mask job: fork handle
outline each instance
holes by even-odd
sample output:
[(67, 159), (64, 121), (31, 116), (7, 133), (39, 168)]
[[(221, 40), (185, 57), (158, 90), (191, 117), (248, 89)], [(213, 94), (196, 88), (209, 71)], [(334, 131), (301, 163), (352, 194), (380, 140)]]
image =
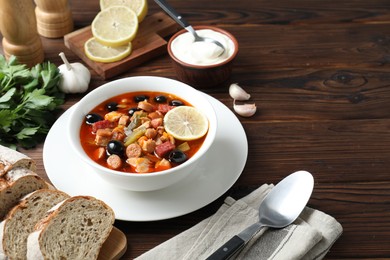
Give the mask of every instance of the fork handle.
[(169, 15), (180, 25), (184, 28), (190, 26), (188, 22), (178, 13), (177, 13), (175, 9), (174, 9), (164, 0), (155, 0), (156, 3)]

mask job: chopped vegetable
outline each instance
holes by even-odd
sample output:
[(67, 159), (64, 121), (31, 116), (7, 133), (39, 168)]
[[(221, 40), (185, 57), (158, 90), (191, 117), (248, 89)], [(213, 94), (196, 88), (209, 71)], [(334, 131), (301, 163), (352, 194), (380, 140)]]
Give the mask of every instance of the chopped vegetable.
[(135, 130), (129, 135), (127, 137), (125, 140), (125, 144), (123, 145), (127, 146), (135, 142), (141, 137), (145, 134), (146, 130), (146, 128), (144, 127), (140, 127)]
[(183, 152), (189, 151), (190, 150), (190, 146), (189, 146), (188, 142), (184, 142), (178, 146), (177, 145), (177, 149)]
[(15, 149), (19, 146), (25, 148), (31, 148), (43, 141), (52, 125), (56, 119), (56, 113), (60, 107), (64, 102), (65, 94), (59, 90), (58, 86), (61, 76), (57, 67), (53, 64), (49, 62), (38, 64), (30, 69), (18, 63), (17, 59), (12, 55), (8, 61), (0, 54), (0, 144)]

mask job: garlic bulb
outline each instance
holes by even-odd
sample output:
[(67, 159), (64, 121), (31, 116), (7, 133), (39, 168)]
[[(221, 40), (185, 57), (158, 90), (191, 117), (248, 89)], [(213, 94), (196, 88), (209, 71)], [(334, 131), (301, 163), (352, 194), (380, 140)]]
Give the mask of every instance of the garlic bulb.
[(249, 100), (250, 98), (250, 94), (249, 94), (236, 83), (234, 83), (230, 85), (229, 89), (229, 93), (231, 97), (235, 100), (243, 101), (245, 100)]
[(62, 51), (59, 55), (64, 63), (58, 67), (62, 77), (59, 84), (59, 88), (62, 92), (67, 93), (82, 93), (88, 90), (91, 77), (91, 74), (88, 68), (87, 68), (82, 64), (77, 62), (70, 64), (66, 58), (65, 54)]
[(233, 103), (233, 108), (236, 113), (244, 117), (249, 117), (253, 116), (256, 112), (257, 109), (256, 104), (245, 104), (239, 105), (235, 104), (235, 100)]

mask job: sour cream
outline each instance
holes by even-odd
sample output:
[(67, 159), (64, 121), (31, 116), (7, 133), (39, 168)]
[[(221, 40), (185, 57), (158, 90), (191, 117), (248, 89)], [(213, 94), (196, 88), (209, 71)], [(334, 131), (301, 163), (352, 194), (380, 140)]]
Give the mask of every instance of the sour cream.
[(232, 40), (226, 35), (216, 31), (208, 29), (202, 29), (196, 31), (199, 36), (203, 37), (207, 37), (218, 41), (225, 47), (225, 51), (222, 55), (218, 55), (222, 52), (222, 48), (213, 43), (205, 42), (195, 42), (192, 34), (188, 32), (181, 34), (172, 41), (171, 46), (171, 50), (174, 56), (180, 60), (186, 63), (194, 65), (212, 65), (220, 63), (228, 59), (234, 52), (234, 44)]

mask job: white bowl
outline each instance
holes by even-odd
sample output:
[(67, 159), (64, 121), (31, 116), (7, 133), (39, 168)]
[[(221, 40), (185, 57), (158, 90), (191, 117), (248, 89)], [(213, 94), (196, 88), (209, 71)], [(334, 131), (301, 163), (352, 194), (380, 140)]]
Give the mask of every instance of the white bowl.
[[(68, 138), (74, 151), (83, 161), (92, 167), (95, 173), (107, 182), (119, 188), (134, 191), (150, 191), (165, 188), (181, 180), (190, 174), (196, 166), (200, 158), (203, 157), (214, 141), (217, 127), (217, 121), (214, 109), (205, 95), (201, 92), (181, 82), (163, 77), (140, 76), (116, 80), (105, 84), (97, 88), (86, 95), (75, 105), (75, 109), (71, 112), (68, 127)], [(134, 92), (140, 91), (155, 91), (169, 93), (173, 94), (189, 102), (195, 107), (201, 110), (208, 117), (209, 123), (209, 129), (203, 144), (195, 154), (185, 162), (177, 166), (167, 170), (157, 172), (142, 174), (121, 172), (104, 167), (93, 161), (85, 152), (80, 143), (80, 128), (85, 119), (85, 116), (95, 107), (109, 98), (125, 93)]]

